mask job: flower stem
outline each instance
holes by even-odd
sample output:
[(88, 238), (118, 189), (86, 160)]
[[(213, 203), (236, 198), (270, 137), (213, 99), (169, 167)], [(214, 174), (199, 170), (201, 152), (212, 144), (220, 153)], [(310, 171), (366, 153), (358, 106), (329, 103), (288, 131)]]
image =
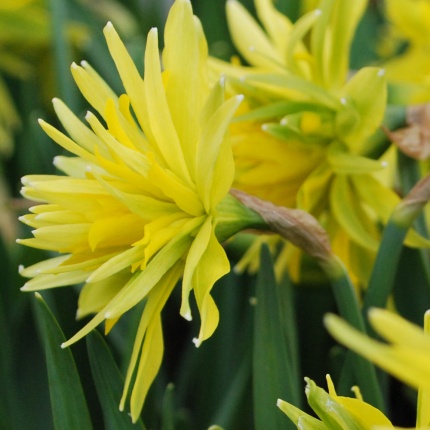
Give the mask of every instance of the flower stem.
[[(363, 333), (366, 332), (365, 324), (354, 288), (347, 272), (343, 264), (334, 254), (330, 260), (320, 261), (320, 265), (323, 269), (331, 282), (333, 292), (340, 315), (354, 327)], [(384, 411), (385, 407), (381, 390), (374, 365), (360, 356), (353, 354), (352, 360), (356, 378), (365, 399), (368, 402), (382, 411)]]
[(385, 228), (365, 297), (363, 304), (363, 312), (366, 316), (368, 311), (371, 307), (385, 307), (388, 297), (392, 290), (396, 273), (395, 269), (398, 265), (405, 237), (414, 220), (419, 216), (424, 206), (430, 198), (430, 176), (427, 176), (416, 184), (409, 193), (395, 209), (390, 218)]

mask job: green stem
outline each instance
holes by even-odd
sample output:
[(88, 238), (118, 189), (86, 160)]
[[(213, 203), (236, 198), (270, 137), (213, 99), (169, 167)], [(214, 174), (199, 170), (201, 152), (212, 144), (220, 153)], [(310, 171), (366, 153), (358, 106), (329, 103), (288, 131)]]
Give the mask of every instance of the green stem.
[(401, 190), (403, 195), (408, 194), (415, 185), (421, 178), (421, 175), (419, 171), (419, 167), (417, 161), (406, 155), (401, 151), (397, 149), (397, 162), (398, 170), (401, 181)]
[(403, 242), (407, 232), (408, 227), (398, 225), (391, 218), (388, 222), (383, 233), (380, 246), (378, 251), (366, 294), (365, 295), (363, 305), (363, 315), (367, 316), (368, 310), (372, 307), (385, 307), (389, 296), (393, 287), (396, 273), (396, 269), (398, 265), (403, 245)]
[[(331, 283), (334, 296), (341, 316), (354, 327), (363, 333), (366, 333), (366, 328), (354, 287), (343, 264), (337, 257), (333, 256), (332, 258), (319, 263), (327, 275)], [(382, 411), (386, 409), (374, 365), (354, 352), (353, 357), (353, 365), (358, 383), (366, 401)]]

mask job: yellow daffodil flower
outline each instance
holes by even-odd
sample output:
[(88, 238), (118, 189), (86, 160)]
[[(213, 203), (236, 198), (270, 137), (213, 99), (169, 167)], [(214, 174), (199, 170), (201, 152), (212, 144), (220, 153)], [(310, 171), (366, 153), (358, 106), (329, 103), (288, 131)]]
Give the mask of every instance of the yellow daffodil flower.
[(108, 332), (123, 314), (143, 300), (145, 305), (137, 332), (120, 406), (122, 410), (131, 388), (130, 410), (133, 421), (137, 420), (149, 388), (158, 371), (163, 355), (163, 339), (160, 313), (173, 288), (182, 276), (182, 301), (180, 314), (189, 321), (192, 317), (189, 296), (193, 289), (201, 320), (201, 329), (195, 341), (196, 346), (212, 335), (218, 324), (219, 312), (210, 292), (214, 283), (229, 270), (229, 261), (220, 243), (242, 228), (260, 223), (261, 217), (245, 208), (228, 193), (234, 177), (234, 166), (231, 145), (226, 136), (228, 125), (243, 97), (236, 96), (224, 101), (222, 80), (210, 88), (207, 73), (207, 45), (200, 23), (193, 15), (190, 0), (177, 0), (171, 8), (165, 29), (164, 72), (160, 65), (157, 28), (148, 33), (145, 55), (145, 74), (142, 78), (111, 23), (103, 31), (126, 92), (118, 97), (88, 64), (72, 65), (72, 73), (81, 92), (103, 120), (89, 111), (85, 118), (89, 126), (83, 123), (58, 99), (54, 99), (55, 110), (70, 138), (42, 120), (39, 124), (50, 137), (74, 156), (56, 156), (55, 166), (66, 175), (32, 175), (24, 177), (22, 193), (26, 198), (40, 202), (21, 221), (33, 227), (34, 238), (19, 240), (22, 245), (59, 252), (61, 255), (20, 270), (22, 275), (31, 279), (23, 287), (23, 291), (35, 291), (85, 282), (80, 294), (77, 317), (96, 314), (86, 326), (62, 346), (68, 346), (80, 339), (104, 320)]
[(430, 429), (430, 410), (429, 406), (430, 396), (430, 311), (426, 313), (424, 319), (424, 330), (399, 316), (389, 311), (381, 309), (370, 309), (368, 317), (373, 328), (388, 344), (377, 341), (358, 332), (336, 315), (326, 315), (325, 320), (326, 328), (337, 341), (379, 366), (397, 378), (418, 389), (418, 397), (416, 429)]
[[(245, 94), (246, 99), (232, 125), (232, 138), (236, 167), (235, 187), (281, 206), (298, 207), (316, 216), (330, 234), (334, 250), (346, 263), (351, 273), (362, 282), (366, 281), (380, 238), (379, 225), (385, 223), (400, 198), (388, 187), (391, 158), (384, 154), (385, 148), (371, 139), (383, 119), (386, 105), (386, 85), (383, 69), (371, 67), (364, 68), (351, 75), (348, 70), (350, 45), (356, 28), (366, 6), (366, 0), (351, 1), (345, 0), (320, 2), (320, 8), (304, 14), (294, 24), (276, 9), (271, 0), (255, 0), (256, 11), (264, 30), (238, 1), (228, 0), (227, 5), (227, 16), (232, 38), (238, 50), (249, 66), (211, 59), (212, 70), (227, 75), (230, 92)], [(290, 272), (298, 277), (300, 260), (296, 250), (284, 251), (290, 260)]]
[(384, 65), (388, 81), (391, 85), (390, 102), (403, 104), (426, 103), (430, 102), (430, 29), (428, 25), (430, 18), (430, 0), (387, 0), (384, 2), (386, 16), (391, 26), (387, 38), (392, 39), (394, 33), (400, 41), (407, 44), (406, 49), (399, 55), (387, 60)]
[(298, 429), (315, 430), (373, 430), (382, 428), (387, 429), (394, 428), (388, 418), (380, 411), (363, 400), (357, 387), (352, 388), (357, 398), (351, 398), (337, 395), (332, 381), (329, 375), (327, 377), (328, 393), (324, 390), (316, 385), (311, 379), (305, 378), (307, 385), (305, 391), (308, 402), (311, 407), (319, 419), (313, 417), (287, 402), (278, 399), (278, 406), (291, 420), (296, 425)]

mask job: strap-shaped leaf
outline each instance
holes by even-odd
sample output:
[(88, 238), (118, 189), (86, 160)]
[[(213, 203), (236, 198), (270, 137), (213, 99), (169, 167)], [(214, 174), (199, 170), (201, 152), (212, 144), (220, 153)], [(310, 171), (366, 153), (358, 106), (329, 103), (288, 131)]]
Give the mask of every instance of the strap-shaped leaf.
[(52, 411), (53, 415), (54, 426), (56, 430), (91, 430), (92, 426), (84, 394), (75, 362), (70, 349), (62, 349), (60, 345), (66, 340), (64, 335), (54, 316), (40, 294), (36, 293), (36, 314), (40, 335), (43, 341), (45, 349)]
[(98, 396), (102, 409), (105, 427), (108, 430), (121, 430), (125, 429), (142, 430), (145, 428), (141, 420), (138, 420), (134, 425), (128, 413), (120, 412), (118, 407), (121, 397), (124, 383), (123, 379), (108, 347), (102, 336), (97, 330), (93, 330), (86, 337), (88, 353), (91, 369)]
[(256, 304), (254, 326), (253, 372), (254, 408), (255, 430), (274, 429), (295, 429), (294, 425), (283, 416), (276, 406), (279, 398), (289, 401), (298, 397), (289, 391), (290, 384), (293, 377), (289, 366), (285, 339), (280, 311), (280, 304), (271, 255), (267, 246), (263, 246), (261, 253), (261, 263), (256, 288)]

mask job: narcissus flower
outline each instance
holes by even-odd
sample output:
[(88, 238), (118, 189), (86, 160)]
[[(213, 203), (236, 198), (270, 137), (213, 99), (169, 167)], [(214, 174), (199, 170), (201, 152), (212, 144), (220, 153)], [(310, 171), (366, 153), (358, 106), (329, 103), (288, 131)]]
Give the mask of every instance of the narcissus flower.
[(54, 100), (55, 110), (70, 138), (42, 120), (40, 124), (50, 137), (74, 156), (57, 156), (54, 165), (66, 175), (32, 175), (24, 177), (22, 193), (26, 198), (40, 202), (21, 220), (34, 228), (34, 238), (19, 240), (21, 244), (57, 252), (61, 255), (22, 269), (20, 274), (31, 279), (23, 287), (23, 291), (35, 291), (85, 282), (79, 297), (78, 318), (97, 313), (86, 326), (62, 346), (68, 346), (80, 339), (104, 320), (108, 332), (123, 314), (145, 299), (145, 305), (137, 332), (120, 407), (123, 408), (131, 383), (131, 414), (134, 422), (138, 417), (148, 390), (159, 369), (163, 354), (161, 311), (173, 288), (182, 276), (182, 300), (180, 315), (189, 320), (192, 316), (188, 297), (193, 290), (201, 319), (201, 327), (195, 342), (197, 346), (213, 334), (220, 315), (210, 293), (214, 283), (229, 270), (229, 261), (220, 243), (244, 227), (251, 227), (263, 221), (256, 213), (244, 207), (228, 193), (234, 176), (234, 166), (231, 147), (226, 135), (228, 125), (243, 97), (236, 96), (224, 101), (222, 80), (210, 88), (207, 73), (207, 44), (199, 21), (194, 17), (189, 0), (177, 0), (172, 7), (165, 27), (164, 72), (160, 65), (157, 30), (153, 28), (148, 35), (145, 56), (145, 74), (143, 80), (111, 23), (103, 29), (108, 45), (126, 92), (118, 97), (87, 63), (72, 66), (72, 73), (82, 93), (104, 121), (91, 112), (85, 116), (89, 126), (83, 123), (58, 99)]
[[(386, 17), (390, 25), (387, 40), (393, 39), (393, 34), (401, 45), (407, 45), (400, 54), (386, 61), (384, 65), (388, 81), (391, 86), (390, 101), (394, 103), (406, 104), (430, 102), (430, 30), (428, 24), (430, 17), (430, 2), (426, 0), (386, 0), (384, 4)], [(382, 40), (386, 45), (386, 40)]]
[(337, 395), (332, 381), (329, 375), (327, 375), (328, 394), (324, 389), (318, 387), (310, 378), (305, 378), (307, 385), (305, 391), (307, 398), (309, 404), (319, 419), (315, 418), (292, 405), (282, 400), (278, 400), (278, 406), (291, 420), (296, 425), (298, 429), (315, 430), (330, 430), (334, 429), (345, 430), (357, 429), (358, 430), (370, 430), (383, 428), (385, 429), (394, 428), (388, 418), (380, 411), (363, 400), (358, 387), (352, 388), (357, 398), (351, 398)]
[(333, 337), (342, 344), (379, 366), (397, 378), (418, 389), (417, 417), (416, 426), (421, 429), (430, 428), (430, 410), (429, 406), (430, 396), (430, 311), (426, 312), (424, 319), (424, 330), (409, 322), (398, 315), (386, 310), (374, 308), (370, 310), (368, 315), (371, 326), (388, 344), (377, 341), (358, 332), (336, 315), (326, 315), (325, 320), (325, 326)]
[[(373, 138), (383, 119), (386, 106), (386, 85), (383, 69), (371, 67), (364, 68), (351, 75), (348, 70), (350, 45), (356, 28), (366, 6), (366, 0), (352, 1), (321, 2), (321, 8), (304, 14), (294, 24), (276, 9), (271, 0), (255, 0), (256, 11), (264, 30), (238, 1), (228, 0), (227, 15), (232, 38), (238, 50), (250, 66), (242, 66), (236, 61), (227, 63), (214, 59), (210, 60), (214, 72), (227, 74), (230, 92), (245, 94), (246, 98), (232, 127), (232, 138), (236, 167), (235, 187), (281, 206), (301, 208), (318, 218), (330, 235), (334, 250), (347, 264), (351, 273), (364, 283), (380, 238), (379, 225), (385, 223), (400, 198), (390, 189), (389, 162), (385, 156), (386, 144)], [(298, 260), (291, 251), (290, 258), (297, 263), (293, 272), (298, 272)]]

